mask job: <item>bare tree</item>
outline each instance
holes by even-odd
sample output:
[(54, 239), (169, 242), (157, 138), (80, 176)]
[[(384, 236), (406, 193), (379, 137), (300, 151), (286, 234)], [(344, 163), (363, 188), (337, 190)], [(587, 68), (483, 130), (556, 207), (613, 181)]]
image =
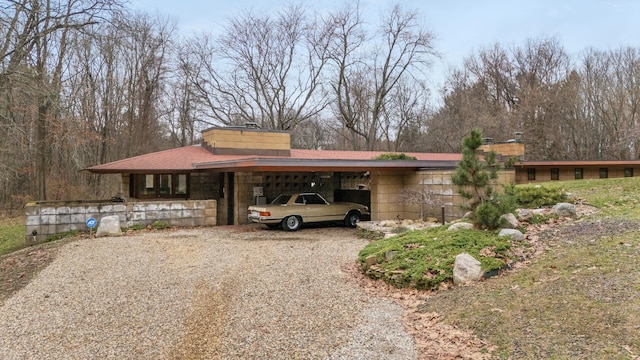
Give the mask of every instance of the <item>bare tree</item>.
[(108, 17), (110, 11), (117, 3), (111, 0), (21, 0), (12, 2), (7, 6), (1, 7), (2, 19), (11, 19), (0, 27), (3, 32), (0, 56), (2, 67), (0, 74), (0, 93), (4, 100), (0, 111), (3, 121), (10, 123), (15, 117), (15, 85), (20, 84), (22, 95), (27, 97), (33, 108), (35, 121), (32, 141), (35, 145), (35, 173), (37, 181), (38, 199), (47, 199), (47, 179), (51, 157), (50, 131), (60, 120), (60, 95), (68, 50), (68, 42), (73, 33), (84, 30), (98, 22), (101, 17)]
[(274, 17), (246, 12), (240, 16), (230, 19), (223, 35), (218, 39), (213, 40), (205, 36), (195, 39), (192, 46), (193, 58), (182, 60), (192, 64), (193, 74), (192, 79), (207, 110), (213, 124), (235, 124), (248, 121), (257, 123), (264, 128), (288, 130), (316, 115), (326, 106), (326, 97), (321, 94), (320, 77), (328, 56), (329, 30), (308, 21), (301, 6), (288, 6)]
[(420, 207), (420, 219), (424, 221), (424, 217), (426, 208), (433, 206), (435, 203), (435, 199), (434, 192), (426, 188), (421, 189), (409, 188), (404, 188), (398, 197), (398, 201), (401, 203)]
[(420, 27), (417, 11), (404, 11), (398, 4), (381, 17), (381, 23), (374, 36), (379, 42), (373, 46), (373, 50), (369, 52), (358, 7), (354, 5), (334, 14), (333, 22), (337, 25), (334, 47), (333, 61), (338, 73), (332, 85), (336, 95), (336, 113), (346, 128), (364, 141), (364, 147), (369, 150), (376, 148), (380, 134), (385, 108), (389, 106), (390, 97), (395, 87), (404, 79), (416, 78), (417, 73), (430, 67), (430, 60), (437, 54), (433, 46), (434, 35)]

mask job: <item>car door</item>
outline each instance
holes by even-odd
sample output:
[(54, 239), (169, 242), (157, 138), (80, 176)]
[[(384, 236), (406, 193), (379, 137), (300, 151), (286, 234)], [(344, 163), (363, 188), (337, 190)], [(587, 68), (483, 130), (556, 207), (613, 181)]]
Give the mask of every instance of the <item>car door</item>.
[(333, 221), (337, 220), (335, 214), (331, 214), (331, 207), (322, 197), (317, 194), (304, 194), (305, 206), (305, 222), (314, 222)]

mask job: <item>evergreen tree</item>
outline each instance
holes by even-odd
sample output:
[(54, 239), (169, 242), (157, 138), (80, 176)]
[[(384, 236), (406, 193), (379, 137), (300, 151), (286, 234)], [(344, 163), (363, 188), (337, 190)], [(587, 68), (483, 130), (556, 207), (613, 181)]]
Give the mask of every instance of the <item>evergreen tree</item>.
[(495, 151), (491, 151), (481, 160), (477, 151), (483, 143), (482, 134), (479, 130), (473, 129), (469, 136), (463, 139), (462, 146), (462, 158), (452, 178), (453, 183), (458, 187), (458, 192), (466, 201), (462, 208), (473, 212), (472, 219), (475, 227), (494, 229), (499, 227), (501, 215), (511, 211), (511, 202), (497, 195), (494, 184), (498, 177)]

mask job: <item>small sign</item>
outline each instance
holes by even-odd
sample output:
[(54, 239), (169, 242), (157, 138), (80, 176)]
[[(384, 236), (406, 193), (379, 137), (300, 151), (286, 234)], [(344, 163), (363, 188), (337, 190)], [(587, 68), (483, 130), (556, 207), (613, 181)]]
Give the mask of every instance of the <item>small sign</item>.
[(263, 187), (253, 187), (253, 196), (256, 197), (260, 196), (264, 196), (264, 194)]
[(96, 219), (94, 218), (90, 218), (86, 220), (86, 223), (87, 227), (92, 228), (96, 227), (97, 223)]

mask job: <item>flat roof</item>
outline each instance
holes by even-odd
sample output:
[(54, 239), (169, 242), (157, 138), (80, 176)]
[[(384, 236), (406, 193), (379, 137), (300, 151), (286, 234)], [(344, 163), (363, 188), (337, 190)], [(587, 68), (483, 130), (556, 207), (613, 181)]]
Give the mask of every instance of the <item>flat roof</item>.
[(291, 149), (289, 156), (240, 155), (214, 154), (199, 145), (193, 145), (179, 148), (156, 152), (89, 167), (84, 170), (94, 173), (132, 173), (155, 172), (187, 172), (220, 169), (242, 171), (248, 170), (255, 171), (355, 171), (379, 169), (455, 168), (461, 159), (461, 155), (452, 153), (418, 153), (410, 152), (405, 154), (416, 158), (416, 160), (372, 160), (376, 157), (390, 152), (380, 151), (350, 151)]

